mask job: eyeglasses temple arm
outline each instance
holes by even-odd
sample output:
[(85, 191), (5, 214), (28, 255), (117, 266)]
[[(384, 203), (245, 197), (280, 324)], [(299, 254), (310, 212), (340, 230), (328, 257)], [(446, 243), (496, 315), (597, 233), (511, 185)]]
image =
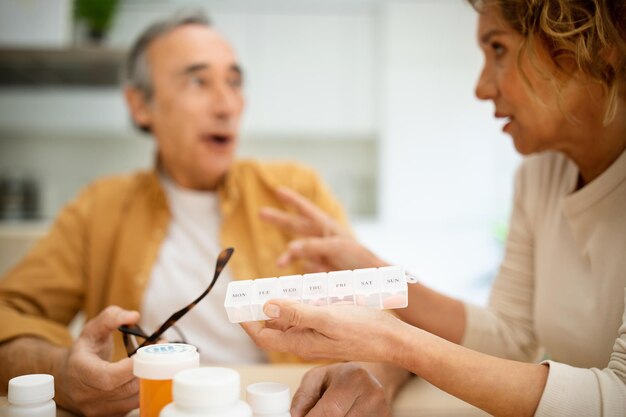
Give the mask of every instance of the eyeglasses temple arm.
[(192, 303), (172, 314), (157, 331), (154, 332), (150, 337), (146, 338), (140, 346), (141, 347), (154, 343), (160, 336), (198, 303), (209, 293), (214, 286), (219, 276), (230, 259), (234, 251), (234, 248), (227, 248), (222, 251), (218, 257), (216, 264), (215, 272), (212, 281), (206, 290), (196, 299)]

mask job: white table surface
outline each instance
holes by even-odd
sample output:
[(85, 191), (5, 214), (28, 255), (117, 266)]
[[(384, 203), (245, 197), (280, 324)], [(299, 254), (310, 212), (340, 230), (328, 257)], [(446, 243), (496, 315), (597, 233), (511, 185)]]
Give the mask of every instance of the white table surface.
[[(420, 378), (412, 378), (398, 395), (393, 405), (393, 411), (394, 417), (448, 416), (461, 417), (480, 417), (489, 415), (482, 411), (442, 391)], [(241, 374), (242, 399), (245, 399), (245, 388), (252, 383), (268, 381), (284, 383), (290, 386), (292, 395), (297, 390), (301, 378), (311, 365), (250, 365), (234, 367)], [(72, 413), (59, 409), (56, 417), (73, 417)], [(6, 397), (0, 397), (0, 407), (4, 407), (7, 403)], [(128, 417), (138, 417), (140, 413), (136, 410), (128, 414)]]

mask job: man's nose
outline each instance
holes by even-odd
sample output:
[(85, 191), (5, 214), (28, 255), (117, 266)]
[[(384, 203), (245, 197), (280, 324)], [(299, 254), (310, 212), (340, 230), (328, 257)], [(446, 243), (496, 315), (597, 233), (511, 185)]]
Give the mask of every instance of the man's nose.
[(239, 99), (236, 93), (228, 86), (220, 86), (215, 89), (212, 106), (212, 110), (217, 117), (222, 118), (229, 118), (235, 114), (239, 106)]
[(478, 99), (483, 100), (493, 100), (497, 95), (497, 87), (490, 70), (488, 66), (484, 66), (475, 87), (475, 94)]

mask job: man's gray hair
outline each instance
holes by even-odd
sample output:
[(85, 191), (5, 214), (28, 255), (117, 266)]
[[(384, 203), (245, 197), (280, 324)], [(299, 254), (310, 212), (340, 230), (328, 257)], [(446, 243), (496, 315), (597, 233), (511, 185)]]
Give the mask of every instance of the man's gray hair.
[(146, 56), (146, 52), (151, 43), (160, 36), (164, 35), (177, 28), (185, 25), (194, 24), (210, 27), (211, 23), (207, 15), (201, 9), (188, 9), (179, 11), (164, 19), (155, 22), (146, 28), (137, 39), (132, 46), (127, 57), (125, 68), (125, 81), (126, 85), (133, 87), (142, 92), (146, 100), (150, 100), (153, 96), (154, 90), (152, 83), (149, 64)]

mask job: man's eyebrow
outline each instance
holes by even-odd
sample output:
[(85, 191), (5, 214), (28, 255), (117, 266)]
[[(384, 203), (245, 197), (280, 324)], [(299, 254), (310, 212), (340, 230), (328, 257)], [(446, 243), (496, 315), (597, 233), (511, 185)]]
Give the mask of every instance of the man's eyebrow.
[(207, 69), (210, 67), (209, 64), (203, 63), (198, 63), (196, 64), (192, 64), (186, 67), (181, 71), (182, 75), (187, 75)]
[(480, 42), (483, 44), (489, 43), (490, 39), (494, 36), (501, 35), (506, 33), (504, 30), (495, 28), (491, 30), (484, 34), (480, 37)]
[[(184, 75), (188, 75), (204, 70), (209, 69), (210, 65), (206, 63), (199, 63), (195, 64), (192, 64), (184, 68), (181, 73)], [(234, 64), (229, 67), (229, 71), (235, 72), (237, 75), (242, 76), (243, 72), (240, 66), (236, 64)]]

